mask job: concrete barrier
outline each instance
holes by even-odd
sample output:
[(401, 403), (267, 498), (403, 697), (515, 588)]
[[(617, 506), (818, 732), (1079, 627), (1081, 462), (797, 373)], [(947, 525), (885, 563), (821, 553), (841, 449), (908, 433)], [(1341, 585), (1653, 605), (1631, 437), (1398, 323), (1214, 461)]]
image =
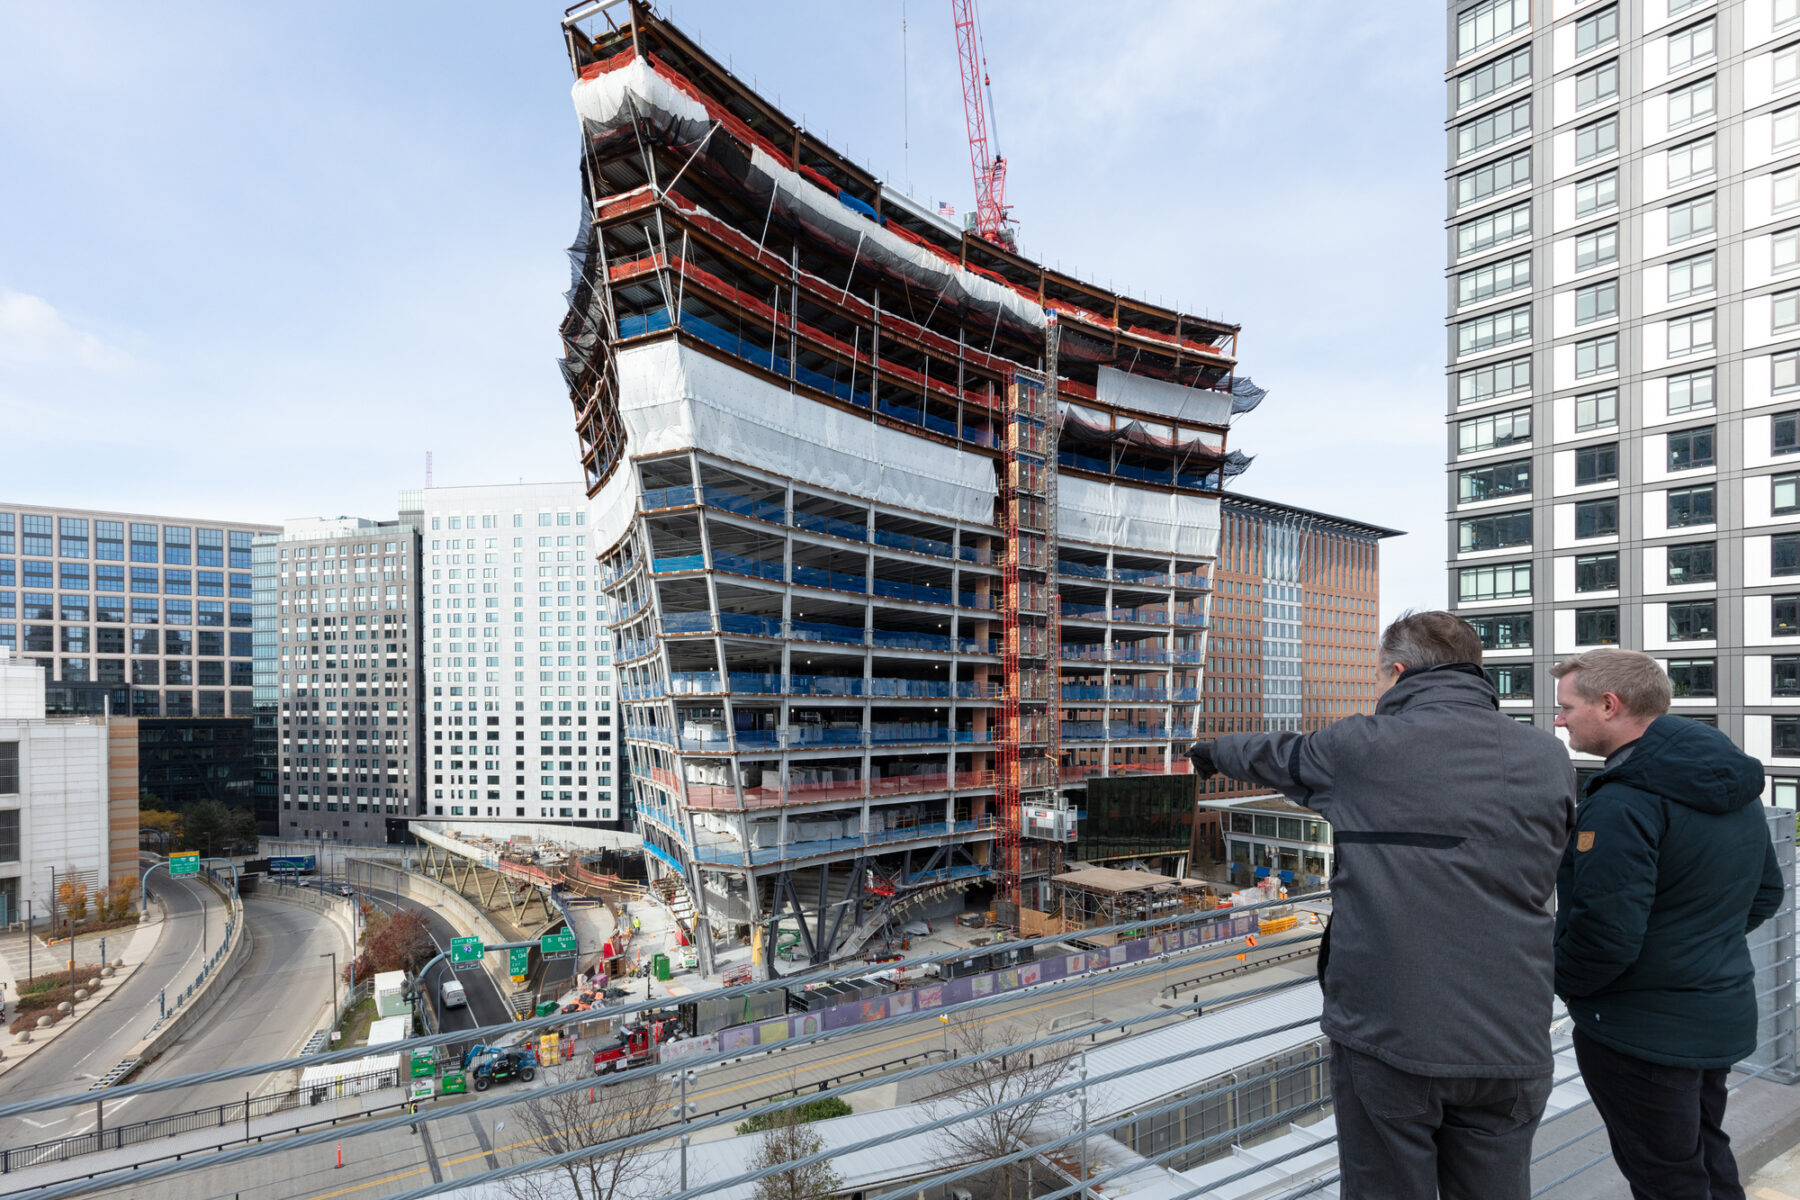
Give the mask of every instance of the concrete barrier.
[(126, 1057), (148, 1062), (174, 1044), (215, 1006), (229, 984), (252, 954), (254, 939), (244, 918), (241, 901), (208, 874), (203, 874), (200, 879), (226, 899), (233, 913), (235, 934), (232, 947), (191, 997), (166, 1021), (133, 1048)]

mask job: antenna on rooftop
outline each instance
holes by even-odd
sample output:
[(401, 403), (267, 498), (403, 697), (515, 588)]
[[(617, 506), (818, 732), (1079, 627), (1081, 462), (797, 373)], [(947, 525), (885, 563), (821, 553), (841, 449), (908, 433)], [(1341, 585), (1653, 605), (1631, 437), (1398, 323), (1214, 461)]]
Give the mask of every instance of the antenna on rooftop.
[(425, 487), (430, 490), (433, 486), (433, 457), (432, 452), (428, 450), (425, 455)]

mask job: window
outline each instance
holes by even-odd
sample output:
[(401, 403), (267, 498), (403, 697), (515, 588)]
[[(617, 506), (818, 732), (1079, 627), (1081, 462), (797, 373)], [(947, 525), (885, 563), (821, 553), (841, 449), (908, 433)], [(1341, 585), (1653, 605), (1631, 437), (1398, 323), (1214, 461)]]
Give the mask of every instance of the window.
[(1715, 255), (1710, 252), (1670, 263), (1668, 269), (1668, 300), (1675, 301), (1711, 292), (1715, 289)]
[(1773, 272), (1782, 273), (1793, 270), (1796, 266), (1800, 266), (1800, 229), (1788, 229), (1775, 234), (1771, 240), (1771, 267)]
[(1708, 410), (1714, 407), (1714, 371), (1710, 369), (1670, 376), (1667, 381), (1667, 408), (1670, 416), (1687, 412)]
[(1800, 326), (1800, 289), (1774, 294), (1772, 298), (1772, 310), (1771, 317), (1773, 330), (1778, 332)]
[(1577, 326), (1617, 317), (1618, 282), (1616, 278), (1576, 289), (1575, 297), (1575, 318)]
[(1493, 685), (1501, 699), (1529, 699), (1532, 695), (1532, 674), (1529, 664), (1518, 663), (1483, 667), (1483, 673)]
[(1479, 352), (1531, 338), (1531, 306), (1527, 304), (1499, 312), (1486, 314), (1458, 323), (1458, 355), (1464, 355)]
[(1480, 502), (1504, 497), (1529, 495), (1531, 488), (1531, 464), (1529, 459), (1520, 459), (1458, 471), (1458, 502), (1463, 504)]
[(1782, 637), (1800, 636), (1800, 595), (1777, 595), (1772, 598), (1772, 617), (1771, 636)]
[(1458, 157), (1464, 157), (1479, 152), (1519, 134), (1529, 132), (1531, 125), (1529, 97), (1480, 115), (1457, 128)]
[(1458, 592), (1460, 600), (1465, 602), (1530, 596), (1532, 567), (1529, 562), (1462, 567), (1458, 572)]
[(1715, 79), (1711, 77), (1672, 91), (1668, 95), (1668, 122), (1670, 130), (1712, 117), (1715, 111)]
[(1712, 600), (1672, 604), (1668, 605), (1668, 639), (1674, 641), (1710, 640), (1716, 636), (1716, 603)]
[(1672, 692), (1675, 698), (1710, 698), (1716, 696), (1715, 671), (1715, 659), (1685, 659), (1668, 661), (1668, 669)]
[(1788, 392), (1800, 387), (1800, 352), (1788, 351), (1773, 355), (1771, 360), (1772, 374), (1771, 383), (1772, 391), (1776, 393)]
[(1792, 534), (1772, 536), (1770, 552), (1771, 574), (1777, 576), (1789, 576), (1800, 574), (1800, 535)]
[(1575, 193), (1576, 217), (1581, 218), (1617, 206), (1617, 169), (1577, 181)]
[(1530, 408), (1521, 408), (1466, 419), (1458, 423), (1459, 454), (1467, 454), (1530, 441)]
[(1714, 486), (1708, 485), (1701, 487), (1670, 490), (1667, 494), (1667, 527), (1673, 529), (1714, 523)]
[(1459, 77), (1457, 83), (1459, 108), (1465, 107), (1530, 78), (1530, 46), (1525, 46), (1511, 53), (1489, 61)]
[(1508, 208), (1481, 216), (1458, 226), (1457, 232), (1459, 257), (1484, 251), (1531, 235), (1530, 202), (1525, 201)]
[(1709, 310), (1672, 318), (1667, 323), (1667, 352), (1670, 358), (1711, 352), (1714, 348), (1714, 313)]
[(1580, 448), (1575, 451), (1575, 482), (1578, 487), (1617, 480), (1618, 443), (1600, 445)]
[(1671, 149), (1669, 153), (1669, 183), (1671, 187), (1680, 186), (1713, 175), (1716, 168), (1716, 154), (1714, 137), (1708, 136)]
[(1800, 474), (1789, 473), (1771, 476), (1771, 515), (1790, 515), (1800, 511)]
[[(21, 790), (19, 764), (20, 760), (19, 743), (15, 741), (0, 741), (0, 795), (10, 795), (19, 794)], [(0, 861), (17, 861), (17, 828), (16, 823), (13, 829), (12, 853), (10, 858), (0, 853)], [(15, 822), (18, 816), (14, 812)]]
[(1667, 210), (1669, 227), (1668, 240), (1673, 244), (1712, 234), (1715, 227), (1715, 198), (1711, 194), (1673, 205)]
[(1528, 253), (1467, 271), (1458, 276), (1458, 306), (1469, 306), (1531, 285), (1530, 257)]
[(1617, 244), (1618, 226), (1612, 225), (1579, 235), (1576, 239), (1576, 270), (1584, 270), (1618, 261)]
[(1504, 361), (1487, 363), (1458, 372), (1458, 404), (1463, 405), (1481, 402), (1529, 390), (1531, 385), (1531, 359), (1527, 356)]
[(1521, 545), (1530, 546), (1532, 538), (1532, 519), (1529, 510), (1465, 518), (1459, 521), (1459, 543), (1461, 552), (1467, 553)]
[(1677, 471), (1715, 466), (1714, 441), (1714, 427), (1704, 427), (1670, 433), (1667, 440), (1668, 470)]
[(1793, 106), (1774, 113), (1772, 117), (1772, 136), (1773, 146), (1778, 149), (1784, 148), (1800, 140), (1800, 106)]
[(1773, 755), (1781, 757), (1793, 757), (1800, 756), (1800, 718), (1792, 717), (1774, 717), (1771, 722), (1772, 744)]
[(1710, 19), (1670, 34), (1668, 40), (1668, 69), (1672, 73), (1712, 59), (1715, 54), (1715, 23)]
[(1773, 9), (1773, 27), (1779, 29), (1800, 20), (1800, 0), (1774, 0)]
[(1532, 645), (1532, 615), (1528, 612), (1510, 614), (1472, 615), (1467, 618), (1468, 622), (1477, 632), (1484, 650), (1506, 650), (1529, 649)]
[(1716, 561), (1715, 544), (1711, 542), (1681, 544), (1670, 546), (1667, 551), (1667, 581), (1670, 586), (1677, 586), (1716, 582)]
[(1617, 422), (1617, 390), (1608, 390), (1578, 396), (1575, 403), (1576, 417), (1575, 426), (1577, 432), (1585, 432), (1615, 426)]
[(1610, 7), (1581, 18), (1576, 24), (1576, 55), (1584, 55), (1616, 42), (1618, 38), (1618, 15), (1616, 7)]
[(1771, 419), (1771, 453), (1775, 455), (1785, 455), (1800, 451), (1800, 412), (1791, 411), (1777, 414)]
[(1530, 150), (1525, 148), (1512, 155), (1478, 167), (1459, 176), (1457, 180), (1459, 206), (1466, 206), (1528, 183), (1530, 179)]
[(1580, 645), (1616, 645), (1619, 637), (1619, 609), (1614, 607), (1575, 609), (1576, 642)]
[(1529, 0), (1488, 0), (1460, 14), (1457, 23), (1457, 56), (1461, 58), (1502, 40), (1530, 25)]
[(1618, 518), (1619, 502), (1615, 496), (1604, 499), (1580, 502), (1575, 505), (1575, 538), (1580, 539), (1618, 535)]
[(1618, 119), (1616, 114), (1575, 129), (1575, 159), (1578, 165), (1615, 152), (1618, 145)]
[(1771, 661), (1771, 672), (1772, 694), (1778, 697), (1791, 697), (1800, 696), (1800, 656), (1774, 656)]
[(1614, 98), (1618, 95), (1618, 61), (1614, 59), (1579, 74), (1576, 78), (1576, 102), (1578, 110), (1602, 101)]
[(1783, 211), (1800, 204), (1800, 167), (1792, 167), (1774, 172), (1771, 176), (1772, 190), (1772, 206), (1775, 211)]
[(1575, 349), (1576, 377), (1581, 378), (1617, 371), (1617, 334), (1610, 334), (1605, 336), (1577, 343)]

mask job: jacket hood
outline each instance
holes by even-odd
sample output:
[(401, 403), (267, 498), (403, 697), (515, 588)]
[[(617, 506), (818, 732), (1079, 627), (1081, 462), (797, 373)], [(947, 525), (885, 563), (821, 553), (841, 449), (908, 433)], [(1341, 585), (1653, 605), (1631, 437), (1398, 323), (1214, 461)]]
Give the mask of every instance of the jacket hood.
[(1668, 715), (1655, 719), (1622, 763), (1598, 773), (1587, 785), (1589, 794), (1606, 782), (1616, 781), (1701, 812), (1719, 814), (1731, 812), (1750, 804), (1760, 796), (1765, 785), (1762, 763), (1740, 752), (1721, 731), (1686, 718)]
[(1472, 663), (1450, 663), (1403, 673), (1398, 681), (1377, 702), (1376, 713), (1391, 715), (1422, 703), (1457, 703), (1474, 705), (1492, 710), (1498, 708), (1498, 694), (1479, 666)]

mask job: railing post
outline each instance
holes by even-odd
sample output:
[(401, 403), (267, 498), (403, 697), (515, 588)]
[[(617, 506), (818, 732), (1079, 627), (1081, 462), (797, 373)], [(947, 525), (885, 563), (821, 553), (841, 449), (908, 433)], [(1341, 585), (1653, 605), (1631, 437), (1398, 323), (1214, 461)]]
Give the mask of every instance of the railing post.
[(1750, 934), (1756, 988), (1759, 998), (1758, 1050), (1742, 1065), (1745, 1070), (1762, 1070), (1766, 1079), (1785, 1084), (1800, 1083), (1800, 1014), (1796, 1009), (1796, 914), (1795, 872), (1796, 856), (1796, 818), (1794, 810), (1766, 806), (1765, 811), (1781, 872), (1788, 889), (1781, 909), (1769, 921)]

